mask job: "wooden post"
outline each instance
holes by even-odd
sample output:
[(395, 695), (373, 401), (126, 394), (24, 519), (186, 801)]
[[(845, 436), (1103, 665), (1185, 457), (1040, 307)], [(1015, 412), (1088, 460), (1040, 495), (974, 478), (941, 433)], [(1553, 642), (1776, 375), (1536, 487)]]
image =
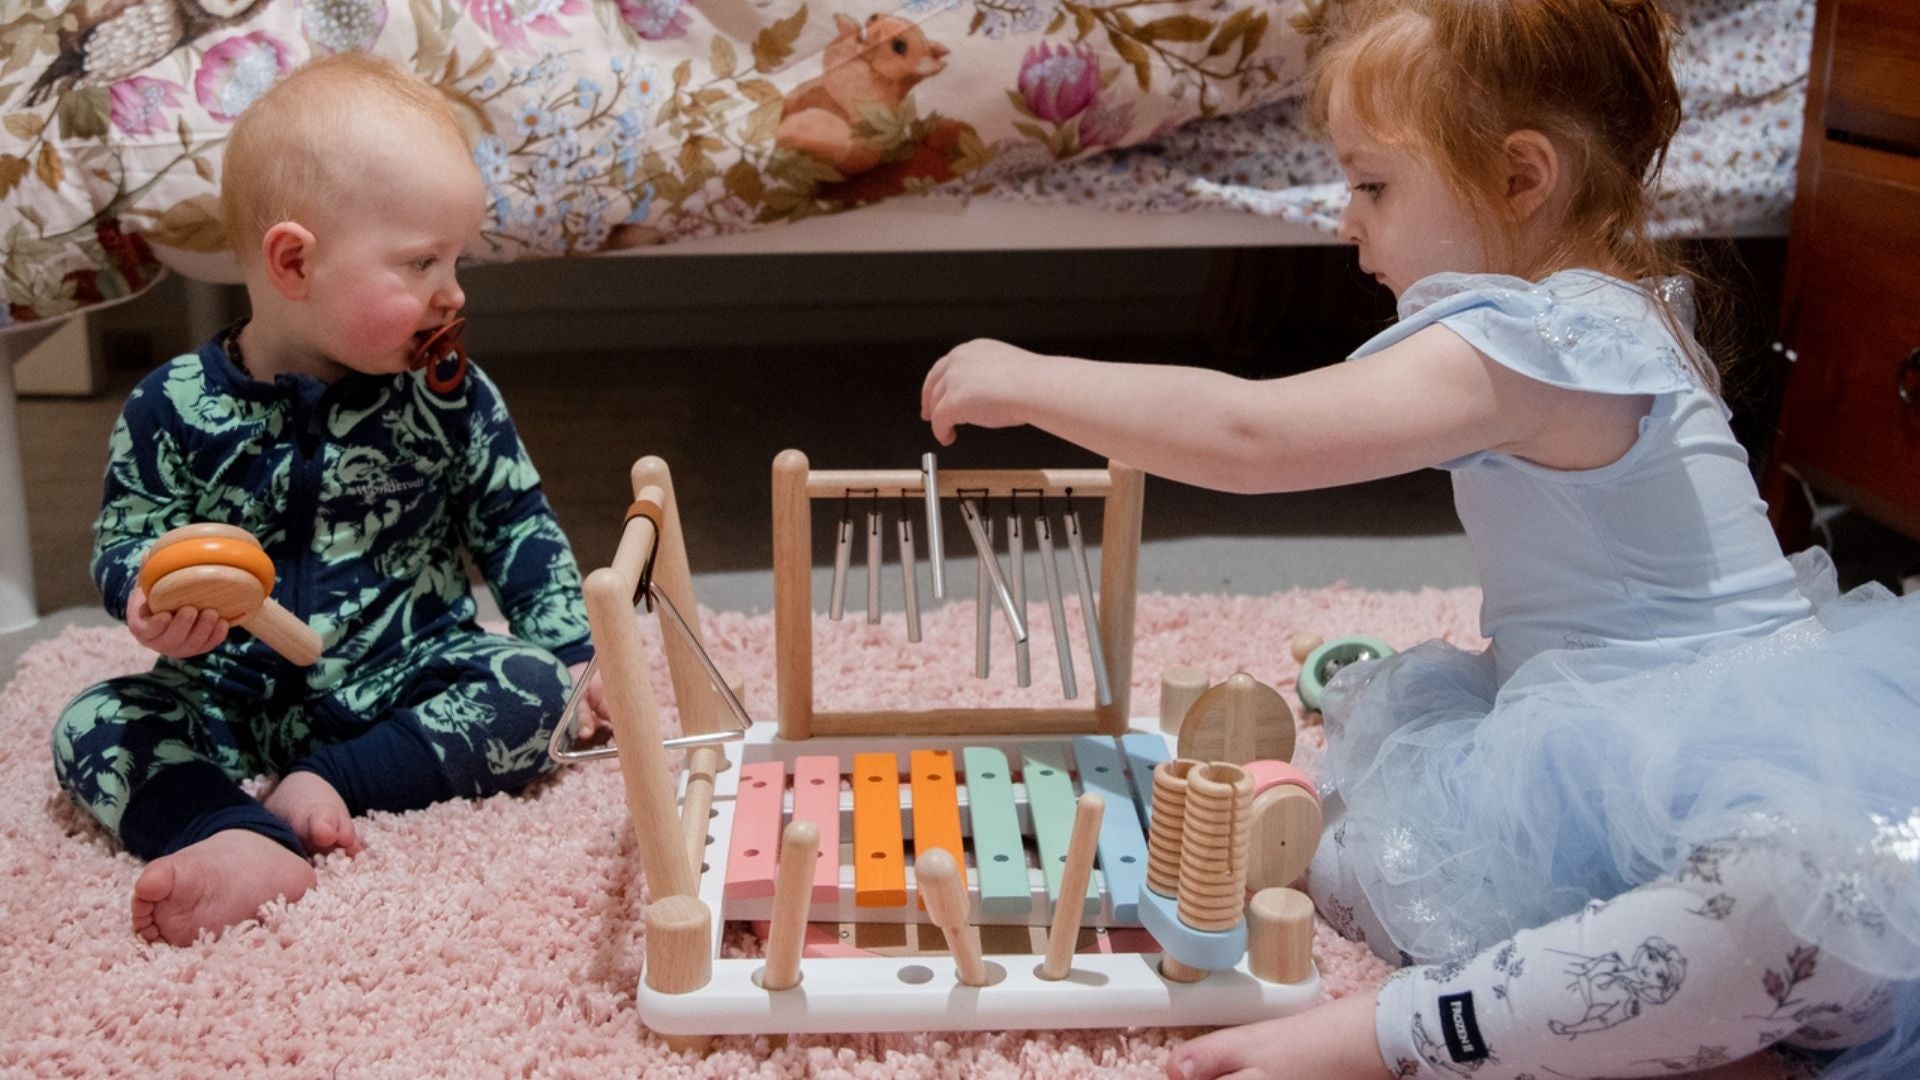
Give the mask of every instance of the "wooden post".
[[(651, 488), (662, 511), (659, 538), (653, 569), (653, 581), (686, 620), (692, 637), (704, 647), (681, 520), (667, 463), (656, 455), (637, 459), (630, 473), (635, 498), (640, 501)], [(663, 629), (661, 638), (684, 734), (706, 734), (734, 726), (718, 691), (712, 686), (692, 646), (681, 635)]]
[[(640, 634), (632, 606), (633, 582), (611, 568), (600, 568), (587, 577), (584, 587), (585, 602), (611, 721), (620, 750), (619, 760), (643, 868), (655, 898), (693, 894), (697, 889), (679, 832), (673, 787), (660, 734), (660, 726)], [(644, 517), (629, 523), (629, 532), (653, 529)]]
[(704, 865), (712, 803), (717, 774), (724, 769), (727, 760), (718, 746), (699, 744), (688, 751), (684, 767), (685, 781), (680, 821), (689, 864), (694, 876), (696, 887)]
[(778, 454), (773, 464), (773, 513), (777, 706), (780, 738), (799, 741), (812, 737), (813, 691), (812, 683), (811, 510), (806, 488), (809, 465), (806, 454), (791, 448)]
[(1314, 908), (1311, 901), (1305, 894), (1290, 888), (1268, 888), (1257, 891), (1247, 907), (1248, 927), (1248, 960), (1250, 969), (1257, 978), (1273, 983), (1299, 983), (1311, 974)]
[[(730, 763), (721, 747), (709, 744), (695, 746), (688, 751), (684, 768), (686, 775), (682, 798), (681, 823), (697, 887), (706, 860), (705, 851), (709, 841), (709, 826), (713, 796), (718, 773), (726, 770)], [(738, 698), (742, 695), (742, 683), (738, 673), (722, 670), (726, 687)]]
[(1170, 735), (1178, 736), (1183, 721), (1192, 705), (1211, 687), (1209, 676), (1201, 669), (1177, 666), (1168, 669), (1162, 674), (1159, 714), (1161, 731)]
[(811, 822), (795, 821), (788, 824), (784, 832), (777, 869), (774, 902), (764, 968), (760, 980), (761, 987), (769, 992), (790, 989), (799, 984), (801, 960), (811, 899), (811, 885), (819, 854), (820, 839), (817, 827)]
[[(694, 992), (706, 986), (711, 978), (712, 955), (711, 914), (706, 904), (694, 895), (675, 895), (653, 900), (644, 911), (644, 919), (647, 953), (644, 977), (648, 987), (658, 993), (679, 994)], [(711, 1043), (711, 1036), (662, 1036), (669, 1047), (677, 1052), (704, 1053)]]
[(1049, 980), (1060, 980), (1068, 973), (1080, 930), (1083, 909), (1104, 811), (1104, 799), (1096, 793), (1084, 793), (1077, 799), (1075, 817), (1060, 882), (1049, 938), (1048, 949), (1039, 977)]
[(917, 856), (915, 867), (917, 885), (930, 916), (946, 937), (955, 959), (960, 983), (970, 986), (983, 986), (989, 983), (978, 929), (969, 922), (970, 906), (963, 870), (959, 869), (951, 853), (942, 848), (936, 848)]
[(1138, 563), (1144, 492), (1144, 473), (1138, 469), (1110, 459), (1111, 488), (1104, 503), (1101, 540), (1100, 626), (1112, 700), (1110, 705), (1094, 707), (1103, 734), (1119, 736), (1130, 730), (1130, 699), (1137, 592)]

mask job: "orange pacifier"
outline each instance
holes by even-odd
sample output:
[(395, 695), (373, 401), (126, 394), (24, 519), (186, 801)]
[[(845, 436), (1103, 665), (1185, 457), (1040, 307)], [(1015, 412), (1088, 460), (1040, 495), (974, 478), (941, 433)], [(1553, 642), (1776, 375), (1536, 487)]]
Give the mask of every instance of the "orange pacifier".
[(306, 667), (318, 661), (323, 649), (321, 638), (305, 622), (270, 598), (276, 575), (271, 560), (251, 532), (234, 526), (201, 522), (176, 528), (158, 538), (144, 559), (138, 578), (153, 612), (169, 612), (185, 607), (216, 610), (223, 619), (248, 631), (295, 665)]
[(409, 364), (410, 370), (425, 370), (425, 378), (430, 388), (438, 393), (448, 393), (458, 388), (463, 381), (468, 367), (468, 360), (461, 338), (465, 325), (464, 317), (457, 317), (434, 331), (415, 350)]

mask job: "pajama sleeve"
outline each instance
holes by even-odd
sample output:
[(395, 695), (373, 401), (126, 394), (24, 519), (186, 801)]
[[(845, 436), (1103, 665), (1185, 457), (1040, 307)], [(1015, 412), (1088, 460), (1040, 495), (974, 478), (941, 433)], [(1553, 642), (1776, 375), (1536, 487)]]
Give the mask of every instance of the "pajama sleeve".
[(456, 497), (455, 518), (463, 542), (480, 567), (516, 637), (549, 650), (564, 663), (573, 664), (591, 658), (592, 650), (582, 597), (582, 578), (567, 540), (546, 499), (538, 475), (493, 384), (475, 366), (469, 370), (469, 426)]
[(192, 519), (187, 494), (190, 490), (187, 452), (167, 390), (175, 367), (168, 365), (142, 381), (129, 398), (111, 434), (101, 510), (95, 522), (92, 574), (109, 614), (124, 619), (140, 565), (152, 543), (165, 532)]

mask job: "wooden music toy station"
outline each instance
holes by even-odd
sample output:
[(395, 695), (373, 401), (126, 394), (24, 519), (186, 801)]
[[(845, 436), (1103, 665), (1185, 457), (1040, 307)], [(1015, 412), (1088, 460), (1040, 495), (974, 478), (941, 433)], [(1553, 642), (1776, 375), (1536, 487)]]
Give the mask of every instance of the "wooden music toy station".
[[(644, 912), (646, 959), (636, 1002), (644, 1023), (679, 1048), (703, 1048), (710, 1035), (1236, 1024), (1310, 1008), (1321, 992), (1311, 958), (1312, 904), (1289, 886), (1303, 874), (1321, 829), (1315, 788), (1292, 764), (1293, 717), (1280, 696), (1241, 673), (1214, 687), (1198, 672), (1169, 672), (1160, 717), (1135, 720), (1129, 712), (1135, 590), (1144, 476), (1131, 467), (936, 472), (930, 454), (919, 470), (817, 471), (790, 449), (772, 467), (778, 722), (737, 729), (726, 712), (745, 718), (703, 651), (674, 493), (664, 461), (643, 457), (632, 469), (635, 498), (614, 564), (585, 579), (587, 609), (651, 903)], [(975, 548), (984, 674), (989, 607), (1003, 614), (1017, 645), (1025, 645), (1025, 518), (1018, 499), (1032, 499), (1066, 695), (1075, 697), (1047, 509), (1064, 507), (1094, 676), (1090, 703), (1078, 707), (816, 710), (813, 695), (812, 509), (817, 501), (845, 507), (864, 492), (923, 506), (935, 596), (942, 595), (940, 504), (956, 500)], [(689, 750), (677, 799), (634, 611), (640, 597), (657, 597), (678, 626), (661, 636)], [(1097, 617), (1073, 500), (1104, 502)], [(749, 923), (766, 940), (765, 958), (722, 958), (724, 924)], [(914, 540), (904, 514), (897, 531), (913, 641), (918, 639)], [(1008, 507), (1006, 564), (994, 554), (982, 511), (990, 499)], [(882, 529), (868, 519), (869, 614), (873, 621)], [(838, 555), (831, 617), (838, 617), (847, 556)], [(572, 705), (555, 736), (555, 757), (571, 731)]]

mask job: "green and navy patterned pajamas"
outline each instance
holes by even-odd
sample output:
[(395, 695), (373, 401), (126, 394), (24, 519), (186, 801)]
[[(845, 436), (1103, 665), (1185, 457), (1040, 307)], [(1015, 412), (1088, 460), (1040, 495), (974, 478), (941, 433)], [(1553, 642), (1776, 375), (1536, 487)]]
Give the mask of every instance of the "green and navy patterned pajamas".
[[(517, 790), (550, 767), (544, 746), (570, 687), (566, 667), (591, 656), (577, 566), (496, 390), (476, 366), (451, 393), (434, 393), (418, 373), (394, 376), (347, 375), (331, 385), (301, 375), (256, 382), (235, 366), (221, 338), (156, 370), (135, 389), (114, 430), (92, 565), (109, 612), (123, 618), (142, 558), (155, 540), (174, 526), (209, 521), (241, 526), (258, 537), (275, 566), (274, 600), (309, 623), (326, 643), (323, 658), (310, 669), (294, 667), (241, 629), (210, 653), (184, 660), (162, 658), (149, 673), (108, 680), (83, 692), (61, 715), (52, 736), (56, 776), (64, 789), (138, 856), (157, 858), (229, 828), (247, 828), (302, 851), (291, 828), (240, 789), (239, 780), (262, 773), (314, 772), (337, 788), (352, 812), (414, 809), (448, 798)], [(469, 553), (507, 616), (513, 639), (480, 630), (461, 553)]]

